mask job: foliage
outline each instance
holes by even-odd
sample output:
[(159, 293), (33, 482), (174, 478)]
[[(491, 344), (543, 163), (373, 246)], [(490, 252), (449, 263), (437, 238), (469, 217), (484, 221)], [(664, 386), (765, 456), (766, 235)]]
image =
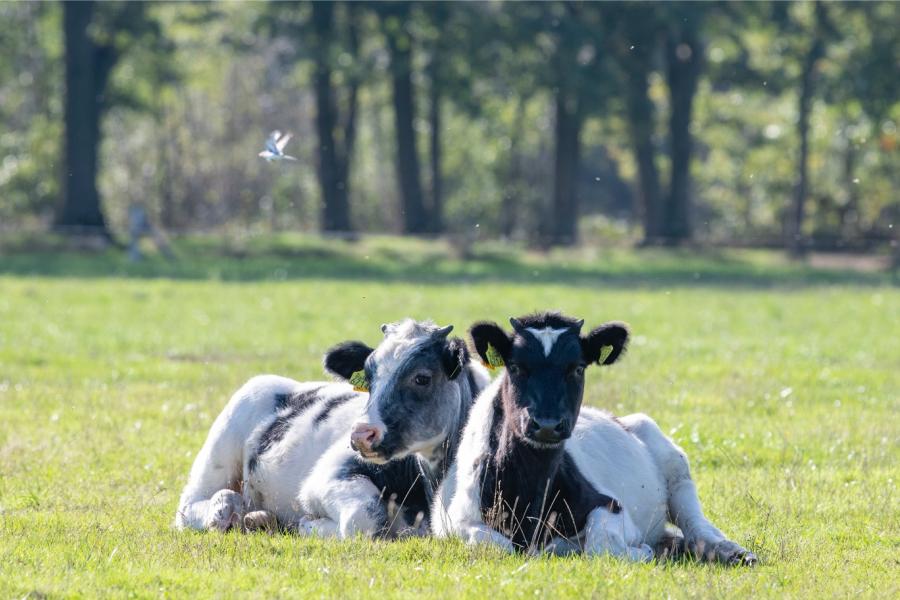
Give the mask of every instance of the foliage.
[[(585, 112), (578, 189), (582, 216), (600, 212), (637, 223), (637, 167), (627, 121), (626, 76), (638, 55), (648, 68), (649, 93), (655, 113), (650, 131), (662, 184), (670, 178), (668, 118), (670, 114), (662, 40), (672, 23), (704, 13), (698, 29), (706, 59), (694, 105), (692, 187), (697, 238), (757, 243), (779, 240), (796, 179), (798, 80), (813, 13), (812, 3), (757, 3), (704, 5), (474, 2), (413, 4), (408, 25), (417, 100), (415, 126), (423, 166), (429, 131), (427, 99), (433, 60), (440, 57), (443, 191), (446, 223), (452, 235), (467, 236), (477, 223), (481, 233), (534, 240), (552, 207), (554, 145), (553, 106), (561, 84), (576, 83)], [(312, 231), (318, 229), (322, 200), (317, 178), (316, 103), (313, 89), (315, 46), (308, 3), (259, 4), (251, 3), (157, 3), (144, 6), (147, 27), (97, 25), (97, 35), (125, 51), (112, 73), (99, 176), (105, 210), (114, 229), (124, 232), (126, 206), (140, 200), (160, 224), (173, 231), (250, 227)], [(816, 72), (818, 90), (811, 107), (809, 216), (805, 232), (824, 245), (869, 248), (895, 238), (900, 157), (896, 68), (898, 3), (826, 3), (831, 27)], [(6, 127), (0, 138), (0, 218), (5, 229), (47, 223), (60, 195), (62, 115), (61, 10), (58, 4), (27, 2), (1, 5), (0, 114)], [(359, 4), (359, 55), (349, 51), (350, 40), (343, 33), (327, 51), (338, 90), (354, 77), (360, 80), (357, 132), (350, 168), (350, 210), (353, 229), (376, 232), (400, 231), (402, 205), (397, 182), (388, 54), (378, 5)], [(267, 133), (276, 128), (294, 131), (290, 151), (301, 160), (291, 165), (264, 165), (256, 156)], [(101, 5), (101, 15), (126, 14)], [(346, 107), (346, 92), (338, 91), (338, 106)]]

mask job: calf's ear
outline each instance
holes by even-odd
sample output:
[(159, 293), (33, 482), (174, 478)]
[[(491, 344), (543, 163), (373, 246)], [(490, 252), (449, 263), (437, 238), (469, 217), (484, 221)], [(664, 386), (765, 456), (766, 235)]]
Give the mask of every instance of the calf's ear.
[(610, 322), (596, 328), (586, 335), (581, 337), (581, 343), (583, 358), (587, 364), (596, 363), (602, 365), (609, 365), (615, 362), (625, 349), (629, 335), (627, 327), (623, 322)]
[(503, 366), (508, 358), (512, 347), (512, 341), (506, 332), (495, 323), (491, 322), (478, 322), (470, 328), (470, 334), (476, 350), (483, 362), (491, 368)]
[(449, 380), (453, 380), (462, 372), (469, 359), (469, 352), (464, 341), (459, 338), (449, 338), (442, 352), (442, 366)]
[(345, 341), (333, 347), (326, 352), (323, 363), (326, 371), (348, 381), (355, 372), (363, 370), (366, 358), (373, 352), (372, 348), (361, 342), (357, 341)]

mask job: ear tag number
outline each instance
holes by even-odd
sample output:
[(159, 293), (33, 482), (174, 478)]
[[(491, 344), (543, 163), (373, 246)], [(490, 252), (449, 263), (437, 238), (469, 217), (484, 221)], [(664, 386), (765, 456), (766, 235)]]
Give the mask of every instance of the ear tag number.
[(602, 346), (601, 348), (600, 355), (597, 362), (602, 365), (606, 359), (613, 353), (614, 347), (612, 346)]
[(499, 352), (489, 343), (488, 343), (486, 351), (487, 362), (484, 365), (490, 369), (494, 369), (499, 367), (503, 367), (505, 364), (503, 359)]
[(369, 385), (367, 380), (365, 374), (364, 370), (360, 370), (353, 373), (350, 378), (349, 382), (353, 387), (354, 391), (361, 392), (369, 392)]

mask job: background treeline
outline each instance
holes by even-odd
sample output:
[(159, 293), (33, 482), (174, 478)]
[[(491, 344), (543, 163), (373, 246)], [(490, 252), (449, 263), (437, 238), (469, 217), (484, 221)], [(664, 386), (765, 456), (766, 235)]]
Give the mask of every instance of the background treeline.
[[(541, 246), (587, 241), (664, 243), (707, 242), (871, 249), (895, 240), (900, 214), (900, 4), (892, 2), (692, 3), (471, 2), (467, 3), (72, 3), (0, 2), (0, 229), (54, 227), (62, 231), (126, 232), (129, 206), (140, 204), (164, 228), (174, 232), (233, 229), (386, 232), (510, 238)], [(273, 128), (295, 133), (287, 150), (298, 162), (267, 164), (256, 156)]]

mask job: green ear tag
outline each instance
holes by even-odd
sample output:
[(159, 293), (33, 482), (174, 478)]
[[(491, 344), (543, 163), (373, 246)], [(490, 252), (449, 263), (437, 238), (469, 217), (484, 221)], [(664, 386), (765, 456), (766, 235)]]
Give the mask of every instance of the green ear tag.
[(486, 366), (491, 369), (492, 369), (504, 366), (505, 364), (503, 359), (499, 352), (489, 343), (487, 346), (486, 354), (487, 360)]
[(614, 347), (612, 346), (602, 346), (601, 348), (600, 355), (597, 362), (602, 365), (606, 359), (613, 353)]
[(369, 392), (369, 387), (368, 382), (366, 378), (364, 370), (360, 370), (353, 373), (350, 378), (349, 382), (353, 387), (354, 391), (361, 392)]

